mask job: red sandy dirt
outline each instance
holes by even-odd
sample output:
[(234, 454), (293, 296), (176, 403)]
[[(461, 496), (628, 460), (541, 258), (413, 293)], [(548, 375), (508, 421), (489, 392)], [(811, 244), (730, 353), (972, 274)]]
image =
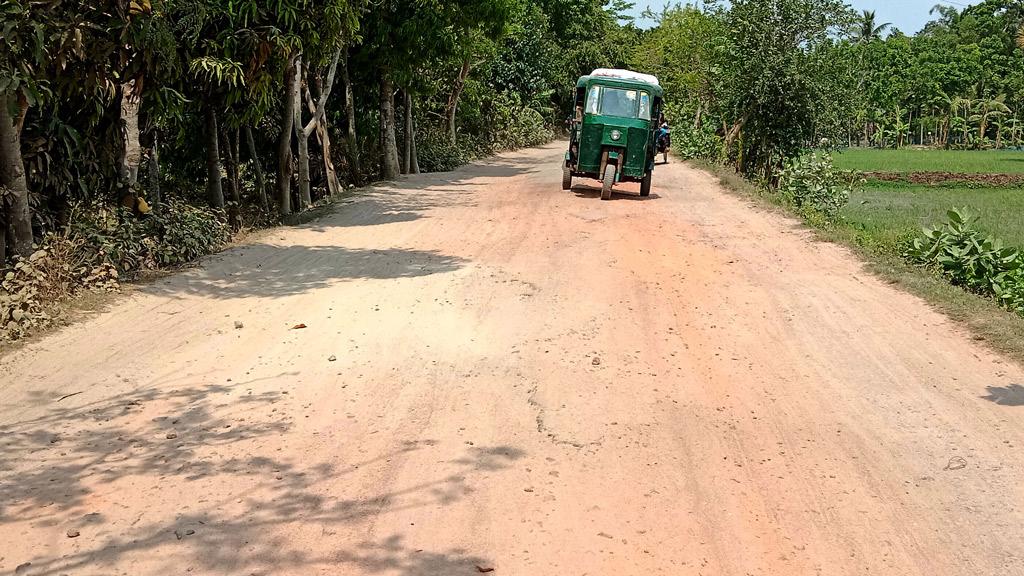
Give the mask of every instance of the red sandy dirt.
[(29, 575), (194, 574), (453, 576), (493, 569), (495, 575), (1024, 575), (1024, 372), (987, 350), (921, 301), (871, 277), (843, 248), (814, 241), (797, 223), (725, 193), (711, 176), (677, 163), (656, 169), (653, 196), (643, 201), (632, 192), (601, 203), (594, 188), (559, 190), (561, 143), (477, 163), (451, 174), (424, 175), (362, 193), (336, 212), (309, 225), (275, 232), (124, 297), (116, 308), (7, 355), (0, 362), (0, 573)]

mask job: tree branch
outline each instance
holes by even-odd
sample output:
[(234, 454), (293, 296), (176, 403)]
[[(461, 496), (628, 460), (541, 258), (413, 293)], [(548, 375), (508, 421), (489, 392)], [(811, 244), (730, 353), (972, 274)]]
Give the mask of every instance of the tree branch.
[(313, 117), (310, 121), (303, 129), (305, 136), (310, 136), (326, 111), (326, 104), (333, 87), (338, 64), (343, 47), (339, 47), (333, 55), (328, 74), (326, 85), (320, 95), (316, 110)]

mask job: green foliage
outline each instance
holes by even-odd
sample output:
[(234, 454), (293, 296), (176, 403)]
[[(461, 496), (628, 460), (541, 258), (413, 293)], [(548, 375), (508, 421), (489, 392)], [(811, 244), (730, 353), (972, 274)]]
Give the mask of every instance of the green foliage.
[(418, 135), (417, 145), (420, 169), (425, 172), (444, 172), (451, 171), (469, 161), (469, 155), (456, 143), (451, 142), (447, 135), (439, 130), (430, 130)]
[(814, 153), (786, 161), (779, 175), (778, 193), (791, 205), (805, 214), (819, 216), (829, 222), (836, 222), (840, 217), (840, 211), (848, 204), (851, 194), (860, 178), (858, 174), (839, 170), (834, 167), (831, 155)]
[(25, 335), (32, 329), (46, 324), (50, 319), (43, 307), (38, 294), (46, 282), (46, 274), (41, 268), (40, 261), (46, 257), (45, 251), (37, 251), (28, 258), (19, 261), (5, 273), (0, 284), (0, 340), (15, 340)]
[(231, 239), (231, 231), (225, 214), (198, 208), (180, 201), (173, 200), (162, 206), (159, 212), (153, 216), (157, 233), (153, 256), (159, 266), (176, 266), (185, 264), (218, 250)]
[(55, 316), (49, 309), (55, 303), (70, 297), (84, 290), (102, 291), (106, 292), (119, 290), (118, 274), (115, 268), (107, 263), (94, 264), (82, 240), (60, 235), (48, 235), (39, 248), (30, 257), (21, 259), (4, 272), (0, 284), (0, 341), (18, 339), (51, 323)]
[(521, 103), (516, 95), (508, 93), (500, 93), (491, 104), (491, 111), (488, 122), (495, 128), (488, 133), (490, 148), (495, 151), (514, 149), (538, 145), (550, 141), (554, 135), (539, 112)]
[(907, 256), (914, 262), (926, 265), (936, 265), (953, 284), (981, 294), (999, 294), (1002, 286), (1010, 280), (1011, 274), (1020, 268), (1023, 263), (1018, 250), (1004, 246), (1001, 240), (982, 233), (976, 226), (978, 217), (965, 208), (949, 210), (947, 214), (948, 221), (940, 226), (923, 229), (924, 237), (915, 240)]
[(672, 148), (675, 153), (686, 159), (699, 159), (711, 162), (717, 162), (723, 159), (723, 143), (721, 138), (708, 128), (693, 129), (689, 127), (677, 127), (672, 128)]
[(978, 217), (965, 208), (950, 210), (947, 214), (948, 221), (940, 226), (923, 229), (924, 236), (915, 240), (907, 255), (910, 260), (918, 264), (937, 268), (952, 284), (982, 295), (994, 297), (1006, 308), (1024, 316), (1024, 257), (1018, 249), (1004, 246), (1002, 241), (977, 229)]
[(814, 135), (823, 104), (833, 97), (826, 89), (834, 84), (823, 80), (835, 72), (825, 59), (816, 57), (817, 51), (831, 43), (830, 35), (842, 26), (848, 13), (845, 5), (839, 0), (735, 0), (725, 17), (730, 45), (727, 62), (729, 72), (724, 95), (743, 134), (739, 144), (738, 168), (747, 175), (771, 179), (783, 160), (797, 156)]
[(184, 264), (217, 250), (230, 239), (230, 231), (223, 213), (195, 207), (181, 201), (173, 200), (161, 206), (157, 213), (144, 219), (138, 218), (125, 208), (112, 209), (101, 205), (86, 205), (78, 208), (79, 213), (72, 223), (67, 236), (77, 244), (81, 259), (95, 265), (108, 264), (116, 268), (122, 278), (134, 278), (142, 271)]
[(107, 263), (115, 267), (123, 278), (135, 278), (141, 271), (157, 268), (157, 262), (154, 254), (157, 244), (152, 223), (136, 218), (130, 210), (120, 207), (112, 208), (96, 203), (77, 206), (67, 235), (79, 243), (80, 248), (85, 254), (84, 259), (95, 264)]

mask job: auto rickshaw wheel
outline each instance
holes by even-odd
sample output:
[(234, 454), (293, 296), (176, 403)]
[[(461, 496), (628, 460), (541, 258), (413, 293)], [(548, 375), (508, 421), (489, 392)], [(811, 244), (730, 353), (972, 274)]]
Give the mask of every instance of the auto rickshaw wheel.
[(562, 181), (562, 189), (567, 191), (572, 189), (572, 173), (571, 169), (567, 166), (563, 166)]
[(641, 182), (640, 191), (640, 197), (647, 197), (650, 195), (652, 183), (652, 172), (648, 171)]
[(612, 196), (612, 188), (615, 182), (616, 170), (616, 165), (609, 163), (605, 169), (602, 185), (601, 196), (601, 200), (610, 200)]

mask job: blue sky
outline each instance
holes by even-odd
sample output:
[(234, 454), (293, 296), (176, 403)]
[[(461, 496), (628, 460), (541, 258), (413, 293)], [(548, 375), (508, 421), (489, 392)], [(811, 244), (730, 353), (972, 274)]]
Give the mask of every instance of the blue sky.
[[(913, 34), (920, 30), (931, 18), (929, 11), (937, 2), (960, 8), (976, 3), (980, 0), (962, 0), (950, 1), (930, 0), (846, 0), (857, 10), (875, 10), (878, 23), (888, 22), (908, 34)], [(657, 11), (665, 4), (665, 0), (635, 0), (638, 15), (646, 6), (650, 6)], [(644, 25), (643, 21), (637, 24)]]

